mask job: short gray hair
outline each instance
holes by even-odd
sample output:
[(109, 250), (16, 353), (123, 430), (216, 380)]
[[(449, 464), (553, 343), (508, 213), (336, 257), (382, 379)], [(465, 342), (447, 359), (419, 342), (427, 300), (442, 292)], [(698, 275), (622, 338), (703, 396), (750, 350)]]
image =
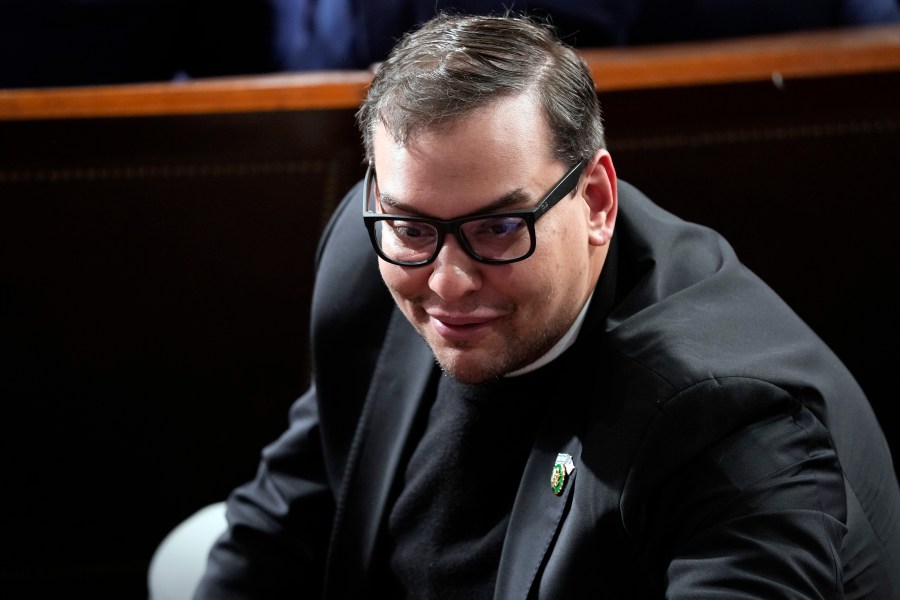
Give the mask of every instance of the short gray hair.
[(600, 105), (590, 71), (584, 61), (572, 48), (561, 41), (552, 27), (525, 16), (476, 16), (441, 13), (416, 30), (403, 36), (377, 71), (365, 100), (356, 116), (362, 135), (368, 162), (373, 163), (373, 137), (378, 122), (382, 123), (398, 143), (404, 144), (420, 130), (452, 125), (475, 109), (502, 97), (527, 92), (534, 93), (541, 103), (553, 135), (553, 157), (570, 166), (590, 156), (605, 144)]

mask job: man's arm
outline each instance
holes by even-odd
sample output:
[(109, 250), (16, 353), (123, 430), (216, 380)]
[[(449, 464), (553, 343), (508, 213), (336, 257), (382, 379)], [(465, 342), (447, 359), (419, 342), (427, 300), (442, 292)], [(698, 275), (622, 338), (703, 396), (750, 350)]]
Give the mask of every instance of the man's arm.
[(197, 599), (249, 599), (318, 597), (321, 584), (328, 539), (334, 510), (333, 496), (327, 482), (319, 432), (315, 389), (311, 389), (296, 401), (291, 410), (290, 427), (279, 439), (264, 449), (256, 479), (232, 492), (227, 503), (228, 528), (211, 550), (207, 569), (195, 595)]
[(792, 414), (778, 414), (741, 430), (713, 446), (676, 477), (653, 502), (654, 526), (669, 531), (660, 556), (665, 574), (665, 596), (672, 599), (723, 598), (843, 598), (841, 542), (846, 530), (846, 500), (842, 472), (827, 432), (810, 411), (800, 408)]

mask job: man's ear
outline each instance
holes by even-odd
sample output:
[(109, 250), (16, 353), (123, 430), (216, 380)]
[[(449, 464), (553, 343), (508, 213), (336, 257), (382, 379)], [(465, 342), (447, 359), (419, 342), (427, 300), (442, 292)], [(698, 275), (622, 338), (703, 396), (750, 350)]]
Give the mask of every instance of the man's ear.
[(611, 156), (606, 149), (597, 150), (585, 169), (582, 181), (583, 188), (582, 193), (589, 210), (589, 241), (592, 245), (601, 246), (609, 242), (614, 230), (617, 213), (618, 202), (617, 197), (617, 179)]

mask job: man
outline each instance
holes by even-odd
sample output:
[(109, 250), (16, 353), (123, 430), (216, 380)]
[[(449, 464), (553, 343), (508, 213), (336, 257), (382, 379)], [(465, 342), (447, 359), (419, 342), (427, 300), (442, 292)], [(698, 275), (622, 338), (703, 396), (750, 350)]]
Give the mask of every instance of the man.
[(292, 408), (290, 429), (265, 450), (256, 479), (228, 498), (228, 530), (215, 544), (196, 598), (406, 597), (419, 598), (900, 598), (900, 492), (886, 441), (861, 390), (840, 362), (771, 289), (745, 268), (719, 234), (668, 214), (618, 178), (605, 146), (599, 105), (587, 67), (547, 29), (524, 18), (439, 16), (401, 40), (378, 72), (359, 116), (370, 171), (339, 207), (321, 242), (312, 313), (313, 386)]

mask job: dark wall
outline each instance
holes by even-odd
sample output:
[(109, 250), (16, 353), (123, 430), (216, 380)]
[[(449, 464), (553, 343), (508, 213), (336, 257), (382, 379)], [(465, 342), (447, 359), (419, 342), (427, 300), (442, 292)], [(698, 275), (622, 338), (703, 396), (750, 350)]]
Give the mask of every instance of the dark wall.
[(0, 430), (4, 451), (4, 491), (0, 516), (4, 542), (0, 564), (0, 597), (67, 597), (82, 587), (89, 598), (143, 598), (146, 566), (156, 546), (174, 525), (204, 504), (222, 499), (231, 488), (253, 476), (261, 447), (284, 430), (289, 403), (305, 389), (307, 378), (307, 321), (315, 244), (332, 207), (362, 174), (361, 153), (351, 111), (0, 123), (0, 353), (0, 394), (6, 407)]
[[(90, 598), (144, 598), (146, 566), (159, 541), (182, 519), (253, 475), (260, 448), (284, 429), (288, 404), (305, 388), (307, 375), (307, 318), (315, 242), (332, 207), (364, 171), (352, 110), (0, 123), (0, 395), (6, 408), (0, 431), (4, 451), (0, 595), (23, 599), (84, 592)], [(888, 379), (899, 358), (896, 343), (900, 252), (895, 234), (899, 183), (895, 157), (900, 155), (900, 76), (869, 77), (600, 94), (606, 110), (610, 146), (619, 175), (677, 214), (722, 230), (747, 264), (765, 278), (833, 347), (867, 391), (897, 454), (900, 426), (891, 413), (895, 401)]]

